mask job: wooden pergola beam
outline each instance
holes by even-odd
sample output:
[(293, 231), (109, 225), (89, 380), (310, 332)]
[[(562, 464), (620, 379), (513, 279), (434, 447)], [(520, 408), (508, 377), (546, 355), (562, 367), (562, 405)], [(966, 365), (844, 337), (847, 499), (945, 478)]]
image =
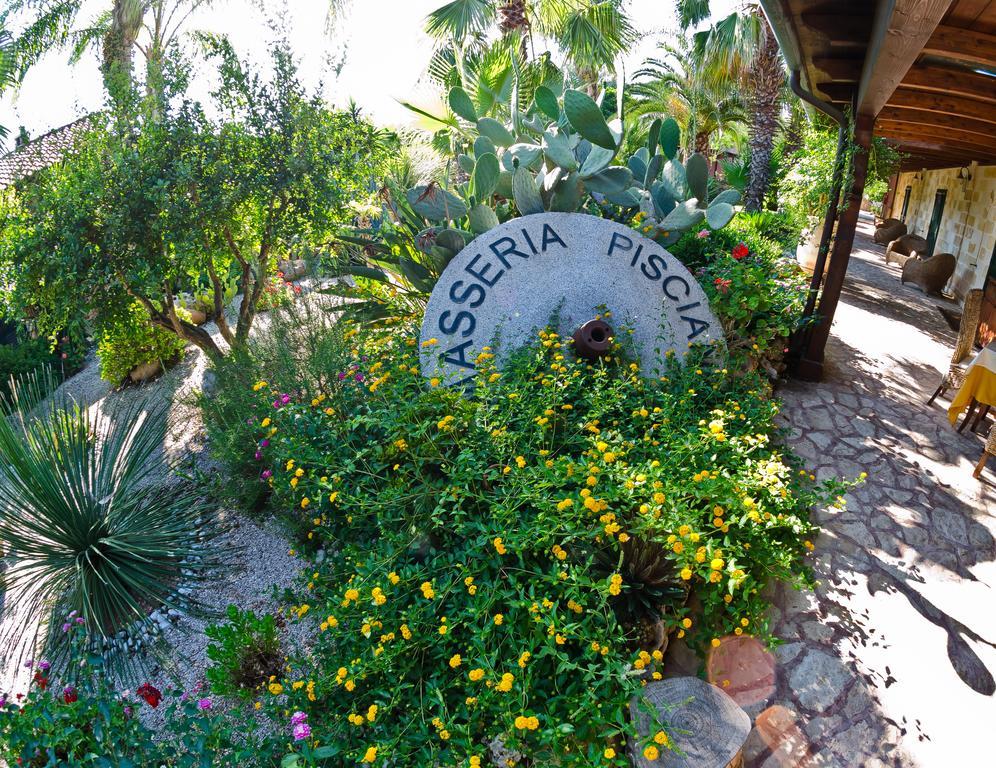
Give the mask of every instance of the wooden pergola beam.
[(931, 36), (950, 7), (952, 0), (895, 0), (877, 3), (870, 45), (864, 60), (856, 113), (873, 118), (878, 115), (900, 84), (907, 76)]
[(937, 126), (913, 124), (885, 119), (881, 119), (876, 122), (876, 135), (901, 139), (924, 140), (933, 141), (941, 145), (946, 145), (954, 147), (962, 147), (970, 150), (977, 149), (982, 152), (996, 153), (996, 135), (985, 135), (953, 128)]
[(919, 65), (910, 70), (901, 83), (904, 88), (935, 92), (950, 95), (954, 95), (996, 105), (996, 79), (972, 71), (927, 64), (929, 65)]
[(934, 31), (924, 48), (922, 53), (929, 54), (980, 66), (996, 66), (996, 36), (971, 29), (940, 25)]
[(960, 130), (990, 138), (996, 131), (996, 124), (980, 120), (976, 120), (961, 116), (957, 116), (925, 109), (907, 108), (891, 106), (891, 101), (878, 116), (878, 121), (884, 121), (914, 126), (928, 126), (936, 128)]
[(888, 107), (918, 109), (954, 116), (958, 118), (968, 118), (994, 124), (992, 130), (996, 130), (996, 105), (984, 101), (952, 95), (914, 90), (901, 85), (888, 103)]

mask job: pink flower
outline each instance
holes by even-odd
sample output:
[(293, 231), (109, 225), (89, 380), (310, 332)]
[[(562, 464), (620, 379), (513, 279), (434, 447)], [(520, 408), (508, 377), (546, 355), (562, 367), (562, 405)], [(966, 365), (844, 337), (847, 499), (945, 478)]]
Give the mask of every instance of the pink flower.
[(306, 722), (308, 717), (306, 713), (299, 711), (295, 711), (291, 717), (290, 722), (291, 726), (295, 726), (300, 724)]
[(710, 233), (707, 229), (701, 229), (696, 235), (697, 238), (702, 239), (708, 238)]
[(208, 710), (212, 708), (212, 703), (211, 699), (207, 698), (203, 698), (197, 701), (198, 709), (203, 711)]
[(265, 481), (272, 477), (273, 472), (269, 469), (265, 469), (261, 474), (261, 479)]
[(302, 741), (310, 738), (311, 734), (310, 726), (306, 723), (300, 723), (292, 727), (292, 734), (295, 741)]

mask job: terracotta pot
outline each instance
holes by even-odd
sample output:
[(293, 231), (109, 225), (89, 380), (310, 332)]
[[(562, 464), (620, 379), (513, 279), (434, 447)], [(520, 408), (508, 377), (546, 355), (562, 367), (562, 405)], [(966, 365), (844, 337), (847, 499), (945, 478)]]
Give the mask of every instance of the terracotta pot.
[(193, 324), (199, 326), (204, 324), (207, 320), (207, 314), (199, 309), (188, 309)]
[(130, 380), (134, 383), (140, 383), (145, 382), (159, 375), (163, 370), (160, 361), (153, 361), (155, 362), (146, 363), (135, 368), (129, 373)]
[(819, 245), (822, 238), (823, 230), (823, 221), (816, 221), (811, 223), (811, 227), (804, 232), (803, 237), (798, 246), (796, 252), (796, 259), (802, 268), (811, 274), (814, 272), (818, 253)]

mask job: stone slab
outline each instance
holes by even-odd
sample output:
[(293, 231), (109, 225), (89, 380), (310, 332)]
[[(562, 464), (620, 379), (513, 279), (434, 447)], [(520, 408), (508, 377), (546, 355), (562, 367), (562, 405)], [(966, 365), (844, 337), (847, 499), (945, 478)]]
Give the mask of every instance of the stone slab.
[(485, 346), (493, 347), (499, 363), (511, 351), (526, 343), (557, 315), (560, 334), (570, 337), (579, 326), (608, 309), (613, 329), (641, 360), (644, 374), (651, 377), (660, 368), (669, 349), (682, 358), (692, 344), (722, 343), (722, 327), (712, 312), (705, 292), (685, 266), (666, 250), (623, 224), (584, 214), (546, 213), (512, 219), (475, 239), (449, 263), (431, 294), (422, 326), (422, 371), (426, 377), (439, 377), (448, 385), (467, 384), (476, 376), (476, 359)]

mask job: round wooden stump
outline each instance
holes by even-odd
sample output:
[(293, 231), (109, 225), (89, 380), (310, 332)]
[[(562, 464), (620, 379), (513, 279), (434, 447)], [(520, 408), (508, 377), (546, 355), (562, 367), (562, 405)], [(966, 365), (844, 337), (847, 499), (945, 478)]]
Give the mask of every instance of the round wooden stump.
[[(680, 677), (651, 683), (644, 687), (642, 694), (630, 701), (630, 713), (641, 739), (630, 744), (631, 759), (636, 768), (735, 768), (742, 764), (741, 751), (751, 729), (751, 718), (723, 691), (695, 677)], [(661, 728), (668, 734), (675, 750), (661, 748), (658, 758), (652, 761), (644, 758), (643, 749)]]

